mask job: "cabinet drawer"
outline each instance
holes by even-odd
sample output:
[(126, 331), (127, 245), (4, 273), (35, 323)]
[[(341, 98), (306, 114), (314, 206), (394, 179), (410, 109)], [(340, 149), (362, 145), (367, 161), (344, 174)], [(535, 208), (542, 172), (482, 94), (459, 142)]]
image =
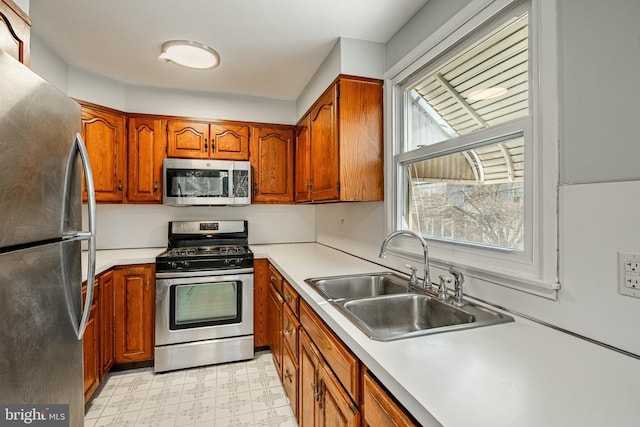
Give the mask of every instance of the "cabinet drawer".
[(299, 322), (289, 307), (285, 304), (283, 312), (283, 333), (285, 345), (289, 347), (292, 355), (294, 355), (294, 359), (297, 360), (298, 339), (299, 331), (298, 333)]
[(305, 301), (300, 301), (300, 322), (309, 335), (321, 354), (353, 400), (356, 402), (360, 402), (359, 384), (360, 368), (359, 361), (355, 355), (349, 351), (346, 347), (328, 328)]
[(273, 265), (269, 264), (270, 283), (274, 286), (277, 291), (282, 295), (283, 291), (283, 277)]
[(298, 308), (299, 304), (299, 295), (287, 281), (283, 281), (283, 297), (285, 302), (289, 307), (295, 316), (297, 317), (299, 312)]

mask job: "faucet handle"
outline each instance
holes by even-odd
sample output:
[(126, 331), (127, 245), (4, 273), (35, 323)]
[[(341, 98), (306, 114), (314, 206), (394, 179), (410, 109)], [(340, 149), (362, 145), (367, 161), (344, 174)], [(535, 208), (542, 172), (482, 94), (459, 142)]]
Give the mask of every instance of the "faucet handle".
[(411, 276), (409, 281), (409, 285), (416, 286), (417, 284), (417, 278), (416, 273), (417, 269), (413, 266), (409, 264), (405, 264), (405, 268), (409, 269), (411, 272)]
[(449, 267), (449, 272), (454, 276), (455, 290), (455, 303), (457, 306), (461, 306), (465, 305), (463, 298), (463, 289), (462, 285), (464, 282), (464, 275), (453, 267)]
[(451, 283), (451, 279), (442, 275), (439, 275), (440, 282), (438, 290), (438, 299), (445, 301), (449, 299), (449, 297), (446, 284), (450, 284)]

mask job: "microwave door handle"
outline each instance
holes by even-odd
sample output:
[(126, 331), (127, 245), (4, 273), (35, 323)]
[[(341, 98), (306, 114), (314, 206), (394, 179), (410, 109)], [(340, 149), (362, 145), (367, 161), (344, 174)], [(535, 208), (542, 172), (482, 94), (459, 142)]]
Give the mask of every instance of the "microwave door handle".
[(67, 233), (63, 236), (63, 240), (88, 240), (88, 246), (87, 290), (83, 310), (79, 324), (77, 328), (77, 334), (78, 340), (81, 340), (87, 325), (91, 308), (91, 303), (93, 298), (96, 262), (96, 205), (95, 188), (91, 166), (87, 150), (80, 134), (78, 133), (75, 138), (74, 145), (81, 158), (87, 190), (88, 210), (88, 223), (89, 231), (79, 231)]

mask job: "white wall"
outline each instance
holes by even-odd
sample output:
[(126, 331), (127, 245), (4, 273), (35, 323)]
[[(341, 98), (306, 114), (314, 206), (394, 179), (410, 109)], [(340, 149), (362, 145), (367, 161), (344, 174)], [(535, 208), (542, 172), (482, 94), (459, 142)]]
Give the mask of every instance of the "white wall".
[(335, 79), (339, 74), (343, 74), (382, 79), (384, 77), (385, 51), (385, 44), (346, 38), (340, 38), (310, 80), (296, 101), (296, 120), (300, 119), (317, 99)]
[(96, 240), (98, 249), (167, 247), (167, 223), (173, 220), (209, 220), (240, 219), (249, 221), (249, 240), (251, 244), (270, 243), (315, 242), (315, 208), (309, 205), (254, 205), (243, 207), (173, 207), (158, 205), (102, 205), (97, 206), (97, 236)]
[[(559, 262), (561, 287), (557, 302), (495, 285), (469, 283), (466, 290), (470, 294), (621, 349), (640, 355), (640, 335), (636, 326), (640, 324), (640, 299), (617, 295), (618, 276), (617, 251), (640, 252), (640, 229), (637, 225), (640, 208), (640, 167), (640, 143), (636, 126), (640, 88), (639, 70), (640, 4), (637, 0), (619, 0), (615, 2), (601, 2), (597, 0), (559, 0), (559, 74), (561, 181), (559, 188)], [(385, 228), (383, 203), (334, 204), (316, 207), (317, 241), (403, 271), (406, 261), (392, 256), (385, 260), (376, 258)], [(441, 0), (431, 0), (387, 44), (387, 68), (392, 68), (400, 57), (397, 52), (408, 53), (433, 31), (433, 23), (442, 23), (451, 17), (451, 3)], [(460, 1), (455, 3), (462, 9), (469, 1)], [(340, 220), (345, 218), (345, 225), (340, 229)], [(425, 34), (420, 28), (430, 29)]]

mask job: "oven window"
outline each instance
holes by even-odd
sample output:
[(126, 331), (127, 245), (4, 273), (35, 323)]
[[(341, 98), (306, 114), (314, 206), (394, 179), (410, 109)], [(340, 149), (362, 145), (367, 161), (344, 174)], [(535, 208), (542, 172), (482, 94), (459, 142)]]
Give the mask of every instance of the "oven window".
[(170, 329), (183, 329), (237, 323), (241, 322), (242, 285), (240, 281), (225, 281), (200, 284), (175, 285), (171, 287), (170, 300), (171, 311), (170, 316)]

